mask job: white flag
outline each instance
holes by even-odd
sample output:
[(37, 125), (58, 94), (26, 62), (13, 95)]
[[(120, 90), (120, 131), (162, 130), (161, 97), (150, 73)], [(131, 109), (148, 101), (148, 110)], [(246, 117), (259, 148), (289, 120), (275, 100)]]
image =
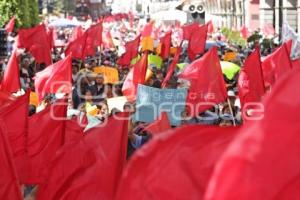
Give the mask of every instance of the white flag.
[(284, 42), (288, 42), (286, 41), (292, 40), (293, 42), (291, 52), (291, 59), (300, 59), (300, 36), (291, 28), (287, 22), (284, 22), (282, 29), (282, 41)]

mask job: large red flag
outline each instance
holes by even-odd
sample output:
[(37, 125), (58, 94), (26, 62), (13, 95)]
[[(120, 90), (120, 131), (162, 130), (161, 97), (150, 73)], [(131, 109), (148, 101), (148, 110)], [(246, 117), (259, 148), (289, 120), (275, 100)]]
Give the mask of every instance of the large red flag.
[(214, 106), (214, 105), (225, 101), (227, 97), (227, 93), (224, 80), (216, 47), (213, 47), (202, 57), (191, 64), (185, 68), (183, 72), (178, 76), (181, 78), (186, 79), (190, 81), (191, 85), (189, 89), (189, 93), (187, 99), (187, 107), (190, 115), (195, 116), (204, 111)]
[(67, 107), (67, 101), (62, 100), (48, 106), (40, 112), (35, 114), (29, 118), (28, 135), (27, 140), (28, 162), (28, 175), (27, 179), (25, 183), (30, 184), (36, 184), (40, 183), (44, 180), (45, 176), (45, 171), (44, 171), (46, 167), (54, 156), (56, 151), (62, 146), (64, 142), (65, 132), (65, 123)]
[(72, 58), (80, 59), (83, 60), (85, 44), (86, 40), (86, 34), (83, 34), (83, 35), (70, 42), (66, 48), (65, 53), (65, 54), (69, 56), (72, 55)]
[(262, 63), (263, 73), (266, 87), (267, 86), (272, 86), (275, 82), (277, 80), (283, 75), (287, 72), (291, 70), (292, 66), (292, 65), (286, 44), (285, 42), (282, 46), (281, 46), (274, 52), (270, 55), (265, 58)]
[(125, 169), (117, 192), (116, 199), (120, 200), (153, 199), (195, 199), (199, 200), (203, 199), (204, 193), (211, 174), (212, 173), (216, 163), (224, 151), (236, 136), (237, 132), (236, 128), (205, 127), (197, 125), (187, 126), (165, 132), (165, 133), (153, 138), (148, 144), (134, 154)]
[(114, 199), (114, 195), (126, 161), (126, 156), (128, 136), (128, 114), (124, 113), (121, 113), (116, 116), (109, 118), (107, 123), (102, 126), (91, 129), (87, 132), (85, 137), (76, 144), (64, 147), (57, 154), (48, 167), (50, 173), (48, 174), (47, 178), (39, 187), (37, 198), (42, 200), (73, 199), (81, 200), (92, 199)]
[(84, 133), (85, 125), (81, 122), (79, 117), (75, 117), (71, 119), (66, 121), (65, 124), (65, 133), (64, 144), (74, 143), (79, 141), (84, 137)]
[(234, 199), (253, 200), (285, 200), (298, 199), (300, 195), (300, 166), (300, 160), (296, 158), (300, 155), (300, 139), (299, 135), (300, 129), (299, 122), (300, 114), (297, 112), (300, 108), (300, 90), (299, 86), (300, 78), (300, 68), (294, 69), (277, 82), (270, 95), (265, 99), (263, 118), (248, 125), (240, 130), (241, 132), (224, 153), (218, 162), (209, 184), (206, 194), (206, 200), (230, 200)]
[(10, 150), (10, 146), (8, 142), (6, 128), (5, 123), (4, 125), (1, 119), (0, 121), (0, 164), (1, 168), (0, 173), (0, 199), (19, 200), (23, 200), (23, 198), (21, 194), (21, 189), (18, 180), (12, 157), (12, 154)]
[(245, 60), (244, 66), (240, 73), (238, 83), (239, 92), (239, 96), (242, 106), (243, 106), (247, 103), (256, 103), (261, 101), (261, 99), (265, 92), (265, 89), (263, 76), (262, 69), (261, 65), (260, 52), (259, 48), (256, 48), (254, 52)]
[(186, 40), (190, 40), (191, 38), (192, 33), (199, 27), (199, 23), (197, 22), (195, 22), (195, 23), (183, 26), (182, 28), (183, 32), (183, 39)]
[(9, 33), (13, 32), (15, 24), (15, 19), (17, 18), (13, 17), (12, 17), (5, 27), (6, 31)]
[(62, 92), (67, 93), (71, 90), (70, 86), (72, 82), (72, 61), (70, 56), (69, 56), (64, 59), (48, 67), (42, 71), (37, 73), (35, 77), (35, 88), (40, 100), (46, 95), (44, 94), (51, 93)]
[(168, 82), (172, 76), (176, 68), (176, 66), (179, 60), (182, 49), (181, 44), (180, 46), (177, 50), (176, 55), (175, 55), (173, 60), (169, 67), (168, 71), (165, 78), (162, 83), (162, 88), (165, 88)]
[(207, 25), (203, 25), (203, 26), (196, 28), (193, 31), (190, 38), (188, 48), (188, 55), (191, 61), (193, 61), (195, 58), (197, 54), (202, 54), (205, 52), (205, 48), (207, 36), (208, 27)]
[(164, 37), (160, 38), (161, 46), (161, 52), (160, 56), (164, 59), (167, 59), (169, 57), (171, 45), (172, 39), (172, 31), (171, 31), (167, 33), (166, 33)]
[(26, 170), (26, 140), (27, 132), (28, 118), (28, 114), (29, 96), (30, 92), (28, 91), (23, 96), (19, 97), (8, 105), (0, 108), (0, 119), (2, 122), (3, 127), (5, 127), (5, 133), (8, 139), (12, 153), (14, 163), (20, 182), (24, 183), (26, 176), (27, 171)]
[(124, 96), (130, 101), (134, 101), (136, 97), (137, 90), (138, 84), (144, 84), (148, 65), (148, 54), (147, 51), (137, 63), (136, 63), (128, 74), (123, 84), (122, 91)]
[(49, 42), (49, 38), (44, 23), (33, 28), (27, 29), (21, 29), (19, 30), (18, 41), (18, 47), (20, 48), (24, 48), (26, 49), (31, 53), (38, 63), (46, 63), (44, 64), (49, 65), (52, 63), (50, 46)]
[(140, 42), (140, 36), (137, 37), (137, 38), (132, 41), (126, 43), (125, 46), (125, 52), (118, 60), (118, 64), (122, 66), (129, 66), (132, 59), (136, 57), (138, 55)]
[(171, 129), (170, 121), (169, 120), (168, 116), (166, 112), (162, 112), (161, 114), (162, 115), (158, 117), (158, 119), (146, 127), (145, 126), (144, 130), (149, 132), (154, 135), (157, 135), (170, 129)]
[(16, 50), (14, 50), (10, 58), (5, 71), (4, 74), (1, 84), (1, 90), (9, 93), (13, 93), (19, 91), (21, 87), (20, 80), (20, 76), (19, 63)]

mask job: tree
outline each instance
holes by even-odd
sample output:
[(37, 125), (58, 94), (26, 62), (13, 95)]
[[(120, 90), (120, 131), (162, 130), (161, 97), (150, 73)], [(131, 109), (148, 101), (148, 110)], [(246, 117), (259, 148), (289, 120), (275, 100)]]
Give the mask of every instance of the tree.
[(19, 28), (27, 28), (31, 27), (39, 22), (38, 13), (38, 5), (37, 0), (5, 0), (0, 1), (0, 26), (3, 27), (14, 15), (16, 18), (16, 27)]

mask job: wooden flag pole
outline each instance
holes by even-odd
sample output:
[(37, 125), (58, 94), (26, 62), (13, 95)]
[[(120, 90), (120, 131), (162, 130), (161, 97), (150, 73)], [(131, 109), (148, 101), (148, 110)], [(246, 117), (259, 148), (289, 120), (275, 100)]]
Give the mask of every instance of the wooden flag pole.
[(236, 122), (234, 116), (233, 111), (229, 98), (227, 98), (227, 102), (229, 107), (232, 118), (233, 122), (233, 125), (236, 126)]

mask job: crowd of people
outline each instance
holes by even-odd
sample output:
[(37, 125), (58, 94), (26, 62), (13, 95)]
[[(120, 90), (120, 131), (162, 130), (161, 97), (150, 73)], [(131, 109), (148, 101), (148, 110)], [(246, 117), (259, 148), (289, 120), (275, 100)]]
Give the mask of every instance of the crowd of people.
[[(143, 25), (139, 20), (135, 20), (131, 27), (128, 20), (122, 20), (103, 24), (103, 41), (109, 43), (98, 48), (95, 55), (84, 60), (79, 60), (73, 59), (72, 64), (72, 92), (69, 96), (69, 114), (71, 118), (74, 113), (86, 114), (89, 123), (96, 121), (99, 124), (103, 123), (108, 117), (122, 111), (127, 111), (132, 115), (136, 112), (135, 102), (126, 102), (123, 106), (123, 110), (108, 107), (107, 99), (123, 96), (122, 87), (124, 81), (130, 70), (130, 66), (122, 66), (118, 65), (118, 60), (124, 51), (124, 47), (125, 43), (132, 40), (141, 32)], [(241, 109), (241, 105), (238, 96), (237, 82), (239, 74), (239, 70), (229, 79), (224, 73), (224, 78), (228, 95), (228, 101), (214, 106), (210, 109), (199, 114), (198, 116), (190, 117), (187, 112), (182, 112), (182, 125), (191, 124), (195, 124), (223, 126), (237, 126), (243, 124)], [(48, 104), (55, 101), (58, 96), (54, 94), (47, 94), (42, 101), (38, 101), (35, 91), (34, 80), (35, 75), (47, 67), (44, 63), (36, 63), (35, 60), (29, 52), (22, 50), (19, 56), (20, 81), (23, 92), (27, 89), (31, 89), (31, 93), (30, 106), (29, 110), (31, 115), (41, 110)], [(230, 44), (222, 33), (220, 28), (216, 28), (208, 36), (208, 41), (218, 48), (218, 54), (221, 61), (229, 61), (237, 65), (242, 67), (245, 59), (261, 42), (247, 43), (246, 47), (237, 46)], [(138, 121), (131, 119), (129, 128), (128, 141), (128, 158), (132, 155), (134, 151), (151, 139), (151, 134), (144, 129), (149, 123)], [(157, 55), (156, 47), (159, 45), (159, 38), (172, 29), (172, 47), (178, 47), (181, 42), (180, 40), (182, 33), (180, 26), (173, 24), (166, 25), (156, 24), (153, 28), (152, 35), (157, 34), (154, 38), (154, 50), (147, 52), (151, 55)], [(161, 66), (156, 66), (152, 64), (148, 66), (152, 73), (152, 76), (147, 78), (145, 85), (155, 88), (162, 89), (162, 83), (168, 71), (170, 64), (174, 58), (172, 56), (163, 60)], [(55, 47), (52, 52), (53, 64), (64, 57), (63, 53), (68, 41), (72, 36), (73, 29), (67, 28), (59, 28), (59, 30), (55, 29), (55, 38), (59, 43), (64, 45)], [(170, 89), (189, 88), (189, 82), (178, 77), (182, 69), (177, 67), (171, 78), (169, 79), (165, 88)], [(115, 83), (108, 83), (104, 74), (97, 73), (97, 69), (103, 67), (110, 67), (117, 70), (119, 82)], [(188, 66), (191, 62), (188, 57), (186, 44), (183, 40), (183, 49), (178, 62)], [(9, 45), (12, 49), (16, 40), (16, 33), (10, 35)], [(263, 51), (262, 55), (271, 53), (276, 48), (275, 44), (268, 49)], [(3, 60), (1, 64), (1, 74), (2, 76), (6, 68), (7, 60)], [(226, 59), (228, 53), (235, 54), (234, 58)], [(207, 44), (206, 51), (208, 51), (211, 46)], [(111, 37), (105, 37), (109, 31)], [(198, 59), (203, 55), (198, 55)], [(25, 195), (29, 192), (26, 190)]]

